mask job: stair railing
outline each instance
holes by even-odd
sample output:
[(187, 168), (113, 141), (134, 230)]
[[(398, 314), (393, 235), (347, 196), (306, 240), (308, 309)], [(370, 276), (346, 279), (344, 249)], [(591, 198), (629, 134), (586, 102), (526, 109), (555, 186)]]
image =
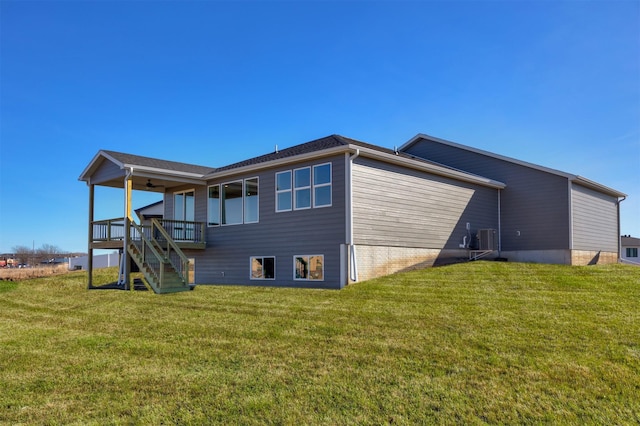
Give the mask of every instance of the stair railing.
[(166, 258), (174, 269), (178, 274), (185, 285), (188, 285), (188, 276), (189, 260), (159, 221), (153, 217), (151, 220), (151, 237), (161, 248), (164, 251)]
[(129, 242), (135, 247), (136, 253), (132, 253), (134, 259), (143, 273), (151, 275), (148, 280), (151, 286), (161, 288), (164, 277), (164, 269), (165, 259), (163, 255), (159, 253), (145, 233), (143, 227), (131, 221), (130, 233), (129, 238)]

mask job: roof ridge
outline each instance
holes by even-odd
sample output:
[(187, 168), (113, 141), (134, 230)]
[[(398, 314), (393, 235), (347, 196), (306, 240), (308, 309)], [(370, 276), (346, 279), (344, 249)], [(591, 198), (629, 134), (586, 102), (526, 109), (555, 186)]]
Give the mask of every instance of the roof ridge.
[(272, 152), (257, 156), (224, 166), (218, 168), (214, 171), (220, 171), (233, 169), (241, 167), (263, 163), (282, 158), (286, 158), (317, 151), (338, 146), (348, 146), (350, 142), (346, 142), (344, 137), (334, 134), (298, 144), (282, 149), (275, 150)]

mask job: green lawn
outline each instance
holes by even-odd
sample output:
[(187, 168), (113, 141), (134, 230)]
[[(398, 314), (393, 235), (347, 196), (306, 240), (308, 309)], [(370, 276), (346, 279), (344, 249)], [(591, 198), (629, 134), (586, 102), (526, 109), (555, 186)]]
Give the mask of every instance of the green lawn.
[[(0, 424), (354, 424), (509, 423), (638, 424), (640, 420), (640, 268), (619, 265), (575, 267), (495, 262), (475, 262), (405, 273), (361, 283), (336, 291), (224, 286), (200, 286), (191, 292), (159, 296), (149, 292), (87, 291), (84, 272), (15, 283), (0, 282)], [(98, 276), (105, 283), (114, 276)]]

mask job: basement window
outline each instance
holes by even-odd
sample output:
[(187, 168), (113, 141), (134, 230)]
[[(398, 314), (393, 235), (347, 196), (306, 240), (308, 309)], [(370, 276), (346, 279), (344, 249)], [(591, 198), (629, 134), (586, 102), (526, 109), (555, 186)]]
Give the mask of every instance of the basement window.
[(275, 257), (269, 257), (255, 256), (250, 259), (251, 274), (250, 279), (255, 280), (275, 279)]
[(294, 280), (316, 280), (320, 281), (324, 280), (324, 255), (302, 255), (294, 257)]

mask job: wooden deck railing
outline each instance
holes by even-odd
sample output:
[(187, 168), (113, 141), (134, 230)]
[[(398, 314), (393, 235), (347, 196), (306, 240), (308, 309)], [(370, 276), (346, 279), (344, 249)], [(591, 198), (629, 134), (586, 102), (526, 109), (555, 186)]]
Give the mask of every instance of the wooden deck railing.
[[(165, 229), (169, 237), (178, 243), (190, 243), (204, 246), (205, 242), (205, 224), (202, 222), (182, 221), (163, 219), (156, 220), (161, 227)], [(125, 233), (124, 218), (113, 218), (115, 219), (100, 220), (92, 222), (92, 242), (106, 243), (109, 242), (123, 242)], [(144, 224), (140, 228), (148, 238), (161, 240), (165, 238), (160, 232), (154, 231), (152, 226)]]
[(123, 241), (125, 233), (124, 218), (116, 218), (112, 219), (102, 220), (92, 222), (92, 232), (93, 236), (92, 241), (97, 242)]
[(200, 243), (204, 242), (205, 229), (205, 225), (203, 222), (183, 221), (164, 219), (158, 219), (158, 221), (172, 239), (178, 242), (185, 242)]

